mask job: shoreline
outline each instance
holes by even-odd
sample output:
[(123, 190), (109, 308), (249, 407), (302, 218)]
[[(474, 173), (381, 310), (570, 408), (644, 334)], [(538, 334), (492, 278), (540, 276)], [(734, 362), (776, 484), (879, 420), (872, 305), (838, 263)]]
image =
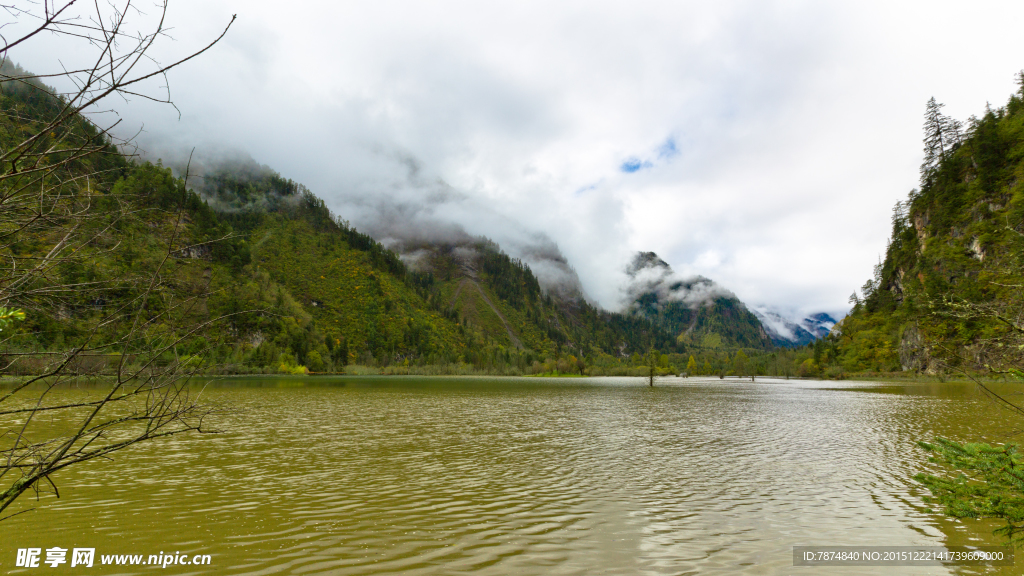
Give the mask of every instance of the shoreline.
[[(440, 366), (426, 366), (427, 370), (397, 371), (359, 365), (352, 371), (324, 373), (204, 373), (191, 376), (189, 380), (204, 379), (281, 378), (320, 378), (335, 377), (339, 378), (380, 376), (388, 377), (455, 378), (491, 378), (498, 377), (521, 378), (546, 378), (571, 379), (612, 377), (617, 378), (647, 378), (647, 375), (629, 374), (603, 374), (555, 373), (521, 374), (466, 370), (445, 370)], [(962, 375), (951, 376), (901, 373), (846, 373), (843, 378), (821, 378), (778, 375), (754, 375), (754, 382), (763, 379), (832, 382), (855, 381), (918, 384), (959, 384), (994, 383), (1013, 383), (1019, 381), (1003, 377), (980, 377), (975, 381)], [(751, 376), (728, 375), (721, 379), (718, 375), (695, 375), (661, 374), (655, 377), (682, 380), (707, 380), (750, 381)], [(0, 375), (0, 387), (19, 384), (34, 376)], [(86, 381), (108, 379), (114, 374), (83, 374), (76, 379)]]

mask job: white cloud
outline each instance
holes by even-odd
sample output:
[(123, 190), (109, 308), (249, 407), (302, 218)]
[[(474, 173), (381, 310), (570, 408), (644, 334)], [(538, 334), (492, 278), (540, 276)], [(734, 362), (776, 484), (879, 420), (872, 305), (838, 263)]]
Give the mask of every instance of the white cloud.
[[(1000, 106), (1014, 89), (1013, 74), (1020, 66), (1017, 26), (1024, 18), (1022, 3), (748, 1), (708, 2), (310, 2), (292, 7), (269, 1), (189, 0), (170, 4), (175, 41), (160, 49), (165, 61), (214, 37), (233, 12), (240, 16), (224, 43), (171, 75), (172, 92), (182, 113), (137, 101), (121, 107), (128, 125), (145, 124), (150, 145), (236, 147), (309, 187), (359, 227), (375, 223), (381, 206), (421, 206), (430, 216), (509, 244), (540, 231), (555, 241), (577, 270), (588, 293), (608, 307), (615, 306), (625, 264), (637, 250), (653, 250), (683, 274), (705, 274), (747, 301), (802, 311), (843, 312), (848, 294), (868, 277), (888, 237), (890, 206), (916, 184), (923, 105), (932, 94), (959, 118), (981, 111), (987, 101)], [(59, 47), (42, 42), (11, 57), (31, 69), (52, 70)], [(438, 202), (437, 182), (452, 192)], [(675, 153), (662, 153), (670, 140)]]

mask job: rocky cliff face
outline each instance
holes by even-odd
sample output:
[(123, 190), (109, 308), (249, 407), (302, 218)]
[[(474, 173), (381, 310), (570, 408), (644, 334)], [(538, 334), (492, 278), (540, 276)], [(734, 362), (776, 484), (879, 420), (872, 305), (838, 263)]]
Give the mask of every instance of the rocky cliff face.
[(917, 325), (912, 323), (905, 327), (900, 337), (898, 353), (900, 366), (903, 371), (909, 371), (922, 372), (928, 374), (937, 374), (941, 372), (941, 363), (932, 356), (930, 348), (923, 337)]

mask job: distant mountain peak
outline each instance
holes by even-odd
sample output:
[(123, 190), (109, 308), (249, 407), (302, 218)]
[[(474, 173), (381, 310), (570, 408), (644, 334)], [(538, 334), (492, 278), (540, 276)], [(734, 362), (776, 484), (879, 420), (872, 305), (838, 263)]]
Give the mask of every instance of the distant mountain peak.
[(828, 335), (837, 323), (837, 320), (826, 313), (816, 313), (804, 318), (800, 323), (802, 327), (818, 338), (822, 338)]
[(671, 272), (672, 270), (670, 265), (659, 257), (655, 252), (641, 252), (636, 254), (626, 269), (626, 273), (631, 277), (634, 277), (642, 271), (647, 270), (661, 270)]
[(625, 312), (630, 315), (645, 318), (666, 329), (676, 337), (678, 341), (712, 347), (723, 345), (761, 347), (770, 345), (769, 339), (758, 320), (734, 294), (712, 280), (702, 276), (683, 277), (677, 274), (668, 263), (653, 252), (641, 251), (634, 256), (625, 269), (628, 278), (623, 290)]
[(777, 310), (767, 306), (755, 306), (751, 309), (776, 345), (787, 346), (802, 346), (828, 335), (832, 328), (836, 324), (836, 320), (824, 312), (812, 314), (800, 320), (794, 320), (786, 317)]
[(637, 253), (624, 270), (629, 278), (625, 289), (626, 307), (635, 307), (636, 304), (660, 306), (673, 302), (677, 302), (694, 309), (719, 297), (735, 299), (735, 294), (709, 279), (699, 275), (686, 278), (679, 276), (670, 266), (654, 252), (642, 252)]

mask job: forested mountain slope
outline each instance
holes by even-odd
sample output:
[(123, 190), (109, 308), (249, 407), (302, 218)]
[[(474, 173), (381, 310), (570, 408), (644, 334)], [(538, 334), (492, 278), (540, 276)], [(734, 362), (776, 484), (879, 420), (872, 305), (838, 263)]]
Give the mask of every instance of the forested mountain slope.
[[(431, 245), (428, 266), (411, 270), (398, 255), (330, 213), (322, 201), (308, 190), (266, 168), (209, 170), (198, 185), (190, 186), (159, 164), (132, 162), (110, 147), (71, 166), (62, 177), (97, 198), (83, 221), (94, 233), (75, 258), (55, 269), (48, 281), (61, 288), (60, 297), (41, 301), (25, 298), (3, 303), (25, 309), (27, 317), (0, 352), (14, 359), (25, 350), (44, 351), (104, 340), (104, 331), (125, 301), (144, 292), (146, 275), (160, 279), (160, 306), (147, 302), (145, 333), (154, 341), (175, 343), (167, 353), (179, 358), (200, 357), (222, 372), (338, 371), (349, 362), (380, 365), (470, 365), (489, 371), (521, 371), (546, 360), (568, 358), (616, 362), (655, 347), (665, 352), (680, 348), (673, 337), (649, 321), (600, 311), (581, 299), (544, 296), (531, 270), (483, 238), (461, 246)], [(8, 83), (1, 94), (0, 138), (15, 140), (27, 124), (52, 115), (61, 103), (46, 88)], [(12, 256), (30, 260), (52, 246), (60, 227), (51, 227), (3, 247)], [(85, 121), (70, 124), (82, 138), (100, 138)], [(29, 373), (36, 368), (27, 358), (13, 363), (8, 371)], [(96, 293), (68, 288), (84, 283), (105, 288)], [(102, 353), (93, 360), (102, 369)]]
[(1021, 91), (1012, 96), (1004, 108), (987, 108), (981, 117), (972, 117), (965, 125), (941, 114), (941, 104), (929, 101), (925, 118), (925, 159), (921, 173), (921, 186), (893, 209), (893, 230), (885, 258), (862, 289), (862, 297), (854, 294), (851, 314), (837, 326), (837, 345), (833, 359), (850, 371), (873, 370), (914, 370), (932, 373), (959, 369), (997, 371), (1020, 365), (1020, 351), (1010, 340), (1020, 333), (1024, 252), (1024, 105), (1024, 83)]
[(544, 295), (529, 266), (504, 254), (496, 244), (481, 238), (453, 244), (430, 243), (402, 249), (417, 256), (409, 266), (394, 253), (333, 215), (311, 192), (265, 167), (231, 165), (213, 166), (197, 188), (224, 220), (251, 239), (253, 264), (289, 289), (312, 316), (339, 328), (356, 361), (368, 361), (367, 354), (379, 362), (402, 361), (454, 361), (460, 357), (475, 364), (496, 356), (521, 362), (572, 354), (585, 357), (627, 355), (653, 347), (669, 352), (678, 345), (670, 336), (647, 321), (600, 311), (581, 299)]
[(634, 258), (627, 270), (630, 280), (628, 291), (629, 302), (627, 312), (632, 317), (649, 319), (672, 334), (680, 344), (695, 348), (714, 349), (731, 347), (764, 349), (772, 347), (771, 340), (758, 318), (734, 295), (709, 279), (699, 276), (687, 279), (679, 278), (668, 264), (653, 252), (640, 252)]

